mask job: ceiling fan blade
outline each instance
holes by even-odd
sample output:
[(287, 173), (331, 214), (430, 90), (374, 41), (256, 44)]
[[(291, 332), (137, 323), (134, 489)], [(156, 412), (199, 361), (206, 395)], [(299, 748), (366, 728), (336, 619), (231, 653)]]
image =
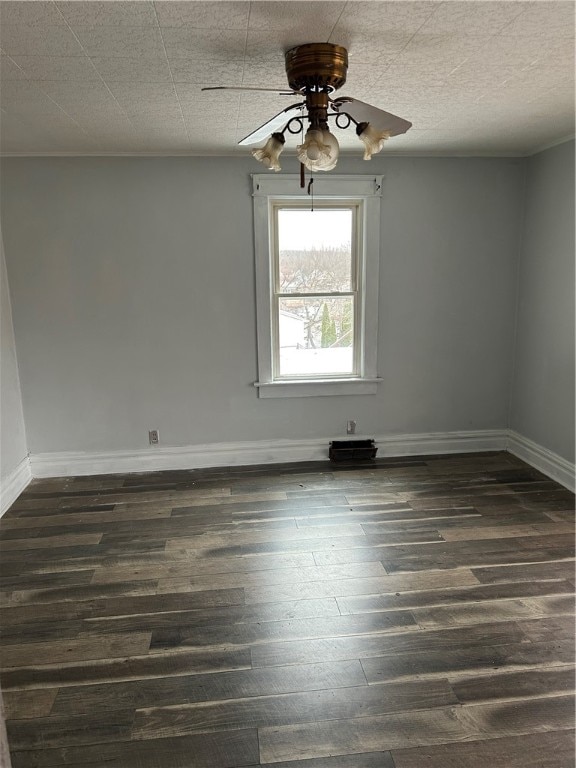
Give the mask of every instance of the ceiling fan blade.
[(411, 122), (368, 104), (350, 97), (340, 97), (332, 101), (332, 105), (336, 112), (347, 112), (352, 118), (358, 122), (370, 122), (376, 129), (384, 131), (389, 131), (391, 136), (402, 134), (407, 132), (412, 126)]
[(242, 91), (271, 92), (280, 95), (290, 95), (297, 94), (297, 92), (289, 89), (281, 89), (237, 86), (214, 86), (210, 87), (202, 87), (201, 90), (206, 91), (225, 90)]
[(268, 138), (270, 134), (283, 127), (295, 115), (290, 114), (301, 109), (303, 103), (298, 103), (290, 106), (283, 110), (254, 131), (237, 143), (242, 146), (257, 143)]

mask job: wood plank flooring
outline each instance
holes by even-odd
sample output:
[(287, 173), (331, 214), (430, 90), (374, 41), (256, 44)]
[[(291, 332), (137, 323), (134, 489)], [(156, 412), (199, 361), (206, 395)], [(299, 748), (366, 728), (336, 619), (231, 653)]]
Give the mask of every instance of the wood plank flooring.
[(574, 768), (574, 495), (505, 452), (468, 455), (382, 459), (365, 466), (321, 463), (35, 480), (0, 522), (0, 672), (13, 768), (272, 768)]

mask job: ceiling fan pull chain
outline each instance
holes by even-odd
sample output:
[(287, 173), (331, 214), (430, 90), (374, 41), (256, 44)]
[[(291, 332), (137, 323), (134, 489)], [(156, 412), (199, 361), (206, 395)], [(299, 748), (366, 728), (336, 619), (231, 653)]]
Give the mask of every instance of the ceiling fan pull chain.
[(314, 193), (313, 186), (314, 180), (312, 172), (310, 174), (310, 178), (307, 189), (307, 193), (311, 196), (311, 210), (313, 213), (314, 209)]

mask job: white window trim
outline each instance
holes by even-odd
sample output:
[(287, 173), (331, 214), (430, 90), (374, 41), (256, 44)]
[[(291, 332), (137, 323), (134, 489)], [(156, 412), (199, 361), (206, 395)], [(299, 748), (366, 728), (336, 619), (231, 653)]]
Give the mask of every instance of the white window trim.
[(260, 398), (375, 394), (380, 380), (377, 373), (378, 298), (380, 248), (380, 206), (382, 191), (382, 176), (366, 175), (330, 175), (314, 177), (314, 198), (335, 201), (362, 200), (364, 220), (362, 225), (364, 260), (364, 267), (361, 271), (363, 304), (362, 313), (364, 321), (361, 329), (360, 352), (360, 376), (320, 379), (273, 380), (273, 332), (270, 300), (273, 283), (270, 254), (273, 247), (271, 240), (270, 213), (274, 203), (293, 200), (311, 200), (305, 189), (301, 189), (299, 175), (276, 176), (253, 174), (254, 231), (256, 270), (257, 329), (258, 345), (258, 369), (259, 379), (255, 384)]

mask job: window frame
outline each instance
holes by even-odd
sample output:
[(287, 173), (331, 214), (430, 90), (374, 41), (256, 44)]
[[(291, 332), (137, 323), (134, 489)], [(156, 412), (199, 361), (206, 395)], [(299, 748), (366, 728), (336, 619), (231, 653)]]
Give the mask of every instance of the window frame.
[(356, 270), (355, 335), (358, 341), (355, 351), (357, 357), (354, 374), (337, 375), (322, 377), (276, 377), (275, 354), (279, 354), (275, 306), (277, 282), (277, 253), (275, 211), (282, 206), (309, 204), (312, 198), (299, 185), (299, 176), (288, 174), (280, 176), (253, 174), (254, 232), (256, 267), (258, 366), (259, 379), (254, 383), (260, 398), (281, 397), (306, 397), (320, 395), (375, 394), (380, 379), (377, 374), (378, 284), (380, 253), (380, 205), (382, 190), (382, 176), (357, 175), (314, 177), (314, 205), (320, 207), (357, 206), (356, 237)]

